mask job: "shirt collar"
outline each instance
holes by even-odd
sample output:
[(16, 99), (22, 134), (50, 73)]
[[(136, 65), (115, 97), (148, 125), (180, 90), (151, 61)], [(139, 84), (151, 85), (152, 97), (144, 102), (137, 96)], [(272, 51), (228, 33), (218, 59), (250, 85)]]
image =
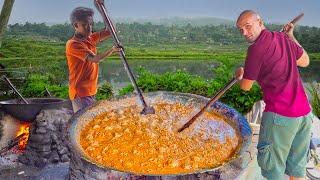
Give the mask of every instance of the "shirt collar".
[(267, 28), (263, 29), (258, 37), (252, 44), (253, 44), (260, 40), (263, 36), (268, 30), (266, 29)]

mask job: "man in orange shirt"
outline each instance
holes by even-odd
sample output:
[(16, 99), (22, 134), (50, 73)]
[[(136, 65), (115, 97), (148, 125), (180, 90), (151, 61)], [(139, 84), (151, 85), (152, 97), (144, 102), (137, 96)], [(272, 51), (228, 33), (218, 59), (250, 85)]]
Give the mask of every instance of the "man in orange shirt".
[(97, 49), (96, 47), (98, 43), (109, 38), (111, 33), (107, 30), (103, 30), (98, 32), (92, 32), (93, 22), (93, 16), (94, 12), (91, 8), (79, 7), (73, 10), (70, 17), (71, 22), (75, 30), (74, 36), (66, 42), (66, 52), (67, 62), (69, 70), (69, 97), (72, 102), (74, 113), (88, 106), (92, 105), (95, 101), (95, 95), (97, 92), (97, 88), (99, 67), (98, 63), (115, 52), (119, 52), (120, 48), (114, 47), (100, 54), (97, 54)]

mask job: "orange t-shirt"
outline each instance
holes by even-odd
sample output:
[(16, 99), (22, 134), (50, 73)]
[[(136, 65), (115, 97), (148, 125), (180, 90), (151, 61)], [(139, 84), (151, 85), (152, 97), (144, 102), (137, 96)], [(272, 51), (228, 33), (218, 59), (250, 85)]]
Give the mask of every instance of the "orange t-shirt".
[(97, 91), (98, 76), (99, 68), (99, 64), (88, 61), (86, 59), (89, 54), (96, 55), (97, 51), (96, 46), (100, 39), (100, 33), (96, 32), (91, 35), (86, 39), (84, 40), (74, 37), (67, 41), (66, 46), (66, 52), (67, 62), (69, 70), (69, 97), (72, 101), (76, 97), (82, 97), (95, 95)]

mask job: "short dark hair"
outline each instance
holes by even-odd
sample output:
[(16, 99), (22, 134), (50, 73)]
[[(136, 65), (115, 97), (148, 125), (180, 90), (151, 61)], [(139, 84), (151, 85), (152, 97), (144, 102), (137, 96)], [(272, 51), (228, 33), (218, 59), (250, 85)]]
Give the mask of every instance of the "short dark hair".
[(70, 16), (70, 19), (72, 26), (75, 22), (82, 21), (86, 20), (87, 17), (91, 17), (95, 14), (94, 13), (93, 9), (85, 7), (79, 7), (75, 8), (72, 12)]

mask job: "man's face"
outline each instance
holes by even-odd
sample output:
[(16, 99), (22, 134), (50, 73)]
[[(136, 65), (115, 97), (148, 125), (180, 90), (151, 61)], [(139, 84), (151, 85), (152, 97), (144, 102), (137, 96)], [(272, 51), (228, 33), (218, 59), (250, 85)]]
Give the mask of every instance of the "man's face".
[(252, 43), (258, 38), (261, 32), (264, 28), (264, 26), (262, 20), (255, 15), (251, 14), (246, 14), (248, 15), (244, 15), (238, 19), (237, 24), (236, 24), (241, 34), (242, 35), (244, 36), (247, 41), (247, 42)]
[(93, 28), (93, 17), (90, 16), (85, 19), (86, 20), (76, 22), (74, 26), (77, 33), (80, 34), (86, 38), (91, 35)]

